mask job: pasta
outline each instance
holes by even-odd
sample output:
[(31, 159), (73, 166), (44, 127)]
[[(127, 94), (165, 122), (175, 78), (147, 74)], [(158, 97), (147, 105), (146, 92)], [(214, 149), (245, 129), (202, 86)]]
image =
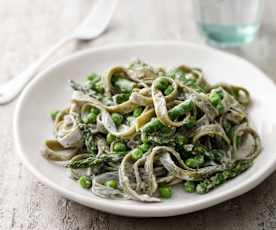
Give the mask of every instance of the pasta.
[(172, 185), (182, 183), (186, 192), (202, 194), (210, 191), (216, 187), (237, 176), (249, 168), (261, 151), (261, 143), (259, 135), (249, 124), (246, 111), (250, 103), (250, 94), (245, 88), (224, 83), (211, 85), (206, 81), (201, 70), (182, 65), (168, 71), (163, 68), (155, 68), (139, 60), (135, 60), (126, 67), (117, 66), (111, 69), (103, 76), (94, 73), (88, 76), (83, 85), (70, 80), (70, 85), (73, 90), (73, 95), (68, 107), (63, 110), (52, 114), (54, 122), (54, 139), (46, 140), (42, 152), (45, 158), (52, 161), (61, 161), (70, 172), (73, 179), (78, 180), (82, 187), (88, 189), (97, 196), (110, 199), (129, 199), (144, 202), (158, 202), (165, 198), (170, 198), (173, 193)]

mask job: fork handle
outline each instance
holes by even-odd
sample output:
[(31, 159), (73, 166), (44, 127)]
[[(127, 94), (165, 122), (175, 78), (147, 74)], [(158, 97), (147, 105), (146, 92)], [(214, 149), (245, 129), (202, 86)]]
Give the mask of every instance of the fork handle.
[(71, 36), (67, 36), (58, 42), (44, 55), (37, 60), (30, 66), (18, 76), (2, 86), (0, 86), (0, 104), (5, 104), (13, 100), (23, 89), (27, 84), (35, 75), (37, 71), (48, 59), (51, 56), (60, 48), (65, 44), (73, 39), (73, 37)]

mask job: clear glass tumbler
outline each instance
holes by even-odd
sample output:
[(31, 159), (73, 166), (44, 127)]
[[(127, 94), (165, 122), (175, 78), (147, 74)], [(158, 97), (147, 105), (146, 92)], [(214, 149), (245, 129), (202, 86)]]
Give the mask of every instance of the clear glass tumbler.
[(208, 43), (209, 43), (224, 47), (231, 46), (238, 46), (245, 43), (252, 41), (256, 35), (261, 23), (261, 18), (263, 10), (263, 0), (192, 0), (197, 24), (200, 31), (206, 38)]

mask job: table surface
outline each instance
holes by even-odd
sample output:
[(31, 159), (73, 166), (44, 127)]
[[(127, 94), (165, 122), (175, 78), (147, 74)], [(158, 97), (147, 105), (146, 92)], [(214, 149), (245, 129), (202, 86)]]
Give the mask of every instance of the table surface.
[[(59, 229), (121, 229), (125, 230), (148, 229), (154, 230), (186, 228), (190, 230), (219, 230), (223, 229), (242, 230), (259, 230), (276, 229), (276, 173), (273, 174), (260, 185), (251, 191), (241, 196), (208, 209), (185, 215), (167, 218), (137, 219), (117, 216), (97, 211), (68, 200), (50, 188), (44, 185), (31, 175), (20, 161), (14, 150), (14, 142), (12, 136), (12, 118), (15, 102), (8, 105), (0, 106), (0, 158), (1, 162), (0, 171), (0, 229), (48, 229), (52, 230)], [(0, 51), (0, 84), (5, 82), (14, 77), (41, 55), (44, 51), (74, 28), (87, 13), (96, 1), (86, 0), (61, 0), (57, 1), (47, 0), (38, 0), (34, 1), (24, 0), (0, 0)], [(88, 43), (72, 43), (58, 53), (54, 61), (78, 50), (107, 44), (138, 41), (163, 40), (191, 41), (197, 43), (204, 43), (197, 31), (193, 19), (191, 0), (138, 0), (134, 1), (121, 0), (108, 31), (96, 40)], [(276, 65), (275, 66), (276, 48), (274, 42), (276, 38), (276, 22), (273, 9), (276, 5), (274, 0), (266, 0), (263, 23), (258, 38), (253, 42), (240, 48), (226, 50), (247, 59), (263, 70), (275, 81)]]

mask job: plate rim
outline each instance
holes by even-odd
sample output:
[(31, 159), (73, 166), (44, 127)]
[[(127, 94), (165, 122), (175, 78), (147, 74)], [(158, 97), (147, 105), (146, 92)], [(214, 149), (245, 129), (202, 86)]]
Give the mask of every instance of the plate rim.
[(46, 177), (29, 162), (22, 149), (21, 150), (19, 133), (17, 131), (19, 127), (19, 113), (26, 94), (27, 94), (30, 88), (51, 70), (57, 68), (61, 65), (71, 61), (77, 60), (81, 57), (95, 52), (113, 49), (130, 48), (142, 46), (186, 46), (193, 47), (210, 52), (214, 52), (236, 60), (249, 66), (258, 72), (276, 88), (275, 83), (261, 70), (250, 62), (236, 55), (229, 53), (227, 53), (205, 45), (188, 42), (170, 41), (151, 41), (147, 42), (137, 42), (119, 43), (104, 45), (75, 52), (54, 62), (37, 74), (24, 90), (19, 97), (15, 107), (13, 119), (13, 132), (15, 151), (26, 168), (40, 181), (64, 196), (74, 201), (95, 209), (118, 215), (138, 217), (162, 217), (179, 215), (188, 213), (207, 208), (243, 194), (254, 188), (270, 175), (276, 169), (276, 158), (268, 165), (265, 170), (261, 170), (249, 179), (237, 187), (232, 188), (206, 200), (203, 200), (198, 203), (187, 205), (179, 205), (171, 207), (166, 207), (166, 209), (160, 209), (160, 207), (150, 207), (146, 208), (137, 206), (127, 205), (128, 204), (118, 205), (116, 202), (116, 207), (110, 202), (103, 202), (103, 199), (87, 199), (86, 197), (71, 191), (60, 186)]

